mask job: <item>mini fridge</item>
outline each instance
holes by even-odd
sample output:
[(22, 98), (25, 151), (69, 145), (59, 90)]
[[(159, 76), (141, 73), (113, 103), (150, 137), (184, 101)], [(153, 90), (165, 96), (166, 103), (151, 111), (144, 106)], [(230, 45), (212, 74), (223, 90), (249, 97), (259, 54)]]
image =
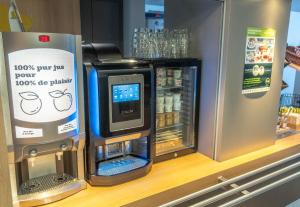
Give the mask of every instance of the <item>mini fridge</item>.
[(155, 72), (155, 80), (156, 84), (155, 89), (156, 102), (155, 106), (156, 116), (154, 150), (154, 162), (162, 161), (174, 158), (195, 152), (197, 151), (199, 118), (201, 66), (201, 61), (197, 59), (188, 58), (184, 59), (162, 59), (150, 60)]

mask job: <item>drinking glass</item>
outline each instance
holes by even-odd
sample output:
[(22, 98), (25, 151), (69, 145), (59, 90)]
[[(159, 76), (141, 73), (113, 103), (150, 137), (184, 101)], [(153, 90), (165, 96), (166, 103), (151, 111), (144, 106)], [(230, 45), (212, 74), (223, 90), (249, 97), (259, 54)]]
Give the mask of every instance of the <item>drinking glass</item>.
[(148, 28), (135, 28), (134, 31), (132, 41), (132, 55), (137, 58), (152, 58), (150, 59), (159, 58), (180, 58), (188, 56), (189, 36), (187, 29), (175, 29), (171, 30), (167, 29), (157, 30), (152, 30)]

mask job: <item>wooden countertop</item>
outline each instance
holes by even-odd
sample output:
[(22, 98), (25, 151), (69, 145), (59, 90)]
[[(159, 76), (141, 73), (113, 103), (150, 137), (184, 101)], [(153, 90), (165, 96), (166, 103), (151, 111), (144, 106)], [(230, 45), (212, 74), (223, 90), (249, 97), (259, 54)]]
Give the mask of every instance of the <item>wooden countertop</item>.
[(300, 145), (300, 133), (283, 139), (277, 140), (275, 145), (229, 160), (222, 162), (215, 161), (201, 154), (196, 153), (179, 158), (159, 163), (153, 165), (151, 172), (146, 176), (123, 184), (111, 187), (92, 187), (88, 185), (87, 189), (63, 200), (44, 206), (47, 207), (107, 207), (121, 206), (147, 197), (179, 186), (208, 176), (246, 163), (293, 147)]

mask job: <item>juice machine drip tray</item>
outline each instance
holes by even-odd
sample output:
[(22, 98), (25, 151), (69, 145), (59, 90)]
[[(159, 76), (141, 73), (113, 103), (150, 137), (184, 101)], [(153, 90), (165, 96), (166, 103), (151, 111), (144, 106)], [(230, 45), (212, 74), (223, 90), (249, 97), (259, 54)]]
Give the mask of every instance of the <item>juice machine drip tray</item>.
[(148, 161), (145, 159), (140, 158), (129, 155), (127, 155), (127, 156), (115, 159), (102, 162), (98, 164), (98, 170), (97, 174), (101, 176), (111, 176), (130, 171), (144, 166), (147, 165)]
[(59, 187), (62, 187), (62, 185), (66, 185), (71, 183), (75, 181), (76, 179), (70, 175), (64, 173), (62, 174), (51, 174), (44, 176), (33, 178), (25, 182), (20, 186), (19, 195), (23, 195), (27, 194), (36, 193), (44, 191), (52, 190)]

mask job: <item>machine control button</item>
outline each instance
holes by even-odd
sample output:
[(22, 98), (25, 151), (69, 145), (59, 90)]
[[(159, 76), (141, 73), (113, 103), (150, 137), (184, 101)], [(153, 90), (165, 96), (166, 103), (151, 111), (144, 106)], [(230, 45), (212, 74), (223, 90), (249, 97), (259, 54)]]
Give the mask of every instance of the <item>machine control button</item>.
[(38, 153), (37, 149), (32, 149), (29, 151), (29, 155), (32, 157), (36, 157)]
[(62, 151), (66, 151), (68, 147), (66, 144), (61, 144), (60, 147)]

